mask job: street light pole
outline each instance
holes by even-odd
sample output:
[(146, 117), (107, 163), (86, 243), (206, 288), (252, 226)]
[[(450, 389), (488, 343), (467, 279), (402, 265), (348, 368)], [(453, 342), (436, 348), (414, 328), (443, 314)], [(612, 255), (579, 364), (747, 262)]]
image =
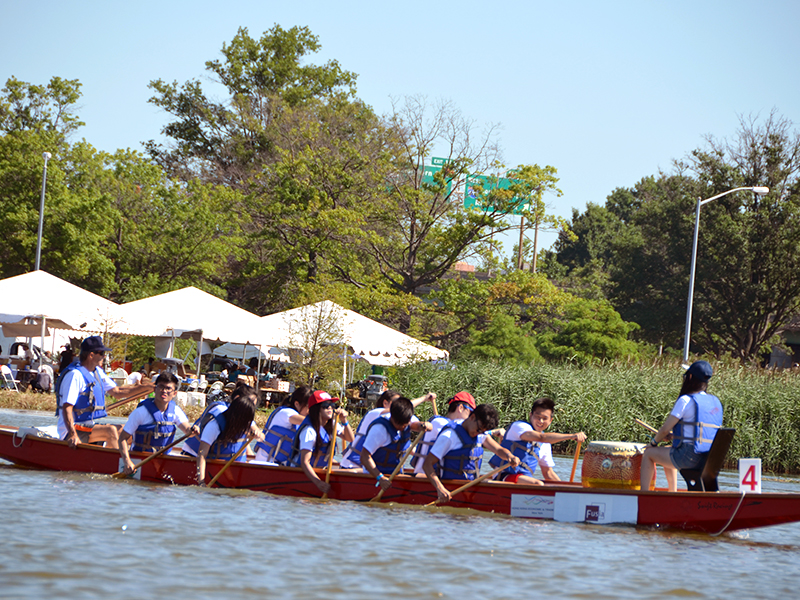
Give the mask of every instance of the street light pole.
[(747, 190), (762, 196), (766, 195), (769, 191), (768, 187), (741, 187), (733, 189), (727, 191), (704, 200), (698, 198), (696, 209), (691, 262), (689, 287), (687, 308), (685, 330), (683, 354), (683, 363), (688, 368), (688, 361), (690, 338), (695, 275), (700, 213), (701, 206), (726, 195), (739, 191)]
[(44, 152), (43, 155), (44, 161), (44, 165), (42, 183), (40, 202), (40, 207), (38, 233), (35, 268), (36, 271), (40, 270), (41, 247), (42, 243), (43, 223), (44, 210), (47, 167), (47, 163), (51, 156), (50, 152)]

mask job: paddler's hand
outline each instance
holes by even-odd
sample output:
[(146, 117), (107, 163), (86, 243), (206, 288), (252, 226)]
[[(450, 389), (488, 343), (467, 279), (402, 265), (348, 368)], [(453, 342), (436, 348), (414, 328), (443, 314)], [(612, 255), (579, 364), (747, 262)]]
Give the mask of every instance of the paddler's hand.
[(188, 432), (188, 434), (195, 436), (199, 435), (200, 433), (200, 428), (196, 425), (192, 425)]
[(378, 486), (385, 492), (386, 491), (391, 487), (391, 483), (388, 477), (384, 477), (377, 481)]
[(574, 439), (582, 443), (586, 441), (587, 437), (584, 432), (579, 432), (575, 434), (574, 435)]
[(77, 433), (74, 433), (66, 439), (67, 443), (70, 448), (76, 448), (80, 441), (79, 437), (78, 437)]
[(331, 485), (323, 480), (315, 480), (314, 482), (319, 491), (323, 494), (328, 494), (330, 491)]
[(520, 460), (517, 456), (513, 455), (511, 457), (506, 460), (512, 465), (510, 466), (515, 467), (519, 466), (520, 462)]
[(437, 397), (436, 393), (432, 392), (428, 392), (426, 395), (426, 401), (430, 402), (433, 404), (437, 398)]
[(122, 473), (126, 475), (130, 475), (134, 471), (135, 467), (131, 460), (127, 460), (123, 468)]
[(343, 423), (347, 421), (348, 419), (348, 412), (343, 408), (337, 408), (334, 412), (339, 415), (339, 421)]
[(442, 487), (441, 489), (437, 488), (437, 495), (438, 493), (437, 503), (445, 503), (449, 502), (451, 498), (451, 495), (448, 489)]

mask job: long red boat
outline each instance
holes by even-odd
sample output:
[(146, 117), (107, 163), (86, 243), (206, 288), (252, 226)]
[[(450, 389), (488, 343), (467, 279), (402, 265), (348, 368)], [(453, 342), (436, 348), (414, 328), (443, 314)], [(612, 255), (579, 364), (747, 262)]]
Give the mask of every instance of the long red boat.
[[(455, 496), (446, 506), (510, 515), (516, 517), (602, 524), (628, 524), (656, 528), (672, 528), (705, 532), (715, 535), (725, 531), (766, 526), (800, 521), (800, 494), (786, 493), (743, 494), (736, 492), (643, 491), (619, 489), (585, 488), (580, 485), (562, 482), (537, 486), (491, 482), (482, 482)], [(73, 449), (64, 441), (23, 433), (15, 427), (0, 426), (0, 457), (19, 466), (49, 470), (112, 474), (120, 470), (120, 456), (117, 450), (82, 444)], [(217, 481), (217, 487), (244, 489), (305, 498), (319, 498), (319, 492), (300, 469), (253, 463), (234, 463)], [(147, 462), (136, 473), (135, 478), (144, 481), (191, 485), (195, 483), (195, 461), (187, 456), (165, 455)], [(331, 474), (331, 499), (368, 502), (376, 495), (375, 479), (366, 474), (334, 470)], [(380, 501), (423, 506), (437, 499), (436, 492), (426, 479), (400, 474)], [(207, 479), (214, 477), (224, 465), (224, 461), (207, 461)], [(465, 482), (452, 481), (445, 483), (451, 491)], [(132, 453), (132, 457), (142, 459), (149, 455)]]

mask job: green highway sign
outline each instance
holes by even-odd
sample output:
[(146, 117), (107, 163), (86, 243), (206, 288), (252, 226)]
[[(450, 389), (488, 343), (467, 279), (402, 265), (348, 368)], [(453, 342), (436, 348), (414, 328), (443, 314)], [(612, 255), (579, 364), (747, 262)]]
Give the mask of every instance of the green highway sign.
[[(516, 180), (507, 178), (492, 178), (481, 175), (467, 175), (465, 185), (464, 208), (477, 210), (490, 211), (494, 210), (494, 206), (483, 205), (482, 200), (479, 196), (484, 195), (489, 191), (493, 189), (509, 189), (513, 184), (519, 183)], [(520, 204), (512, 211), (512, 214), (520, 214), (525, 211), (530, 209), (530, 205), (525, 198), (518, 198)]]

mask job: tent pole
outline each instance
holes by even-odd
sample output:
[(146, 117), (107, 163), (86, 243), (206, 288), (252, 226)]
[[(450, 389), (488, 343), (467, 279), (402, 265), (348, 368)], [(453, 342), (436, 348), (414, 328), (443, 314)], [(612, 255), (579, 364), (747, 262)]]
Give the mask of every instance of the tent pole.
[(41, 336), (40, 349), (39, 366), (44, 365), (44, 354), (45, 350), (44, 348), (44, 344), (46, 329), (46, 318), (43, 314), (41, 322)]
[(195, 376), (199, 383), (200, 375), (200, 366), (202, 354), (203, 335), (203, 331), (201, 328), (200, 335), (197, 350), (196, 371)]

